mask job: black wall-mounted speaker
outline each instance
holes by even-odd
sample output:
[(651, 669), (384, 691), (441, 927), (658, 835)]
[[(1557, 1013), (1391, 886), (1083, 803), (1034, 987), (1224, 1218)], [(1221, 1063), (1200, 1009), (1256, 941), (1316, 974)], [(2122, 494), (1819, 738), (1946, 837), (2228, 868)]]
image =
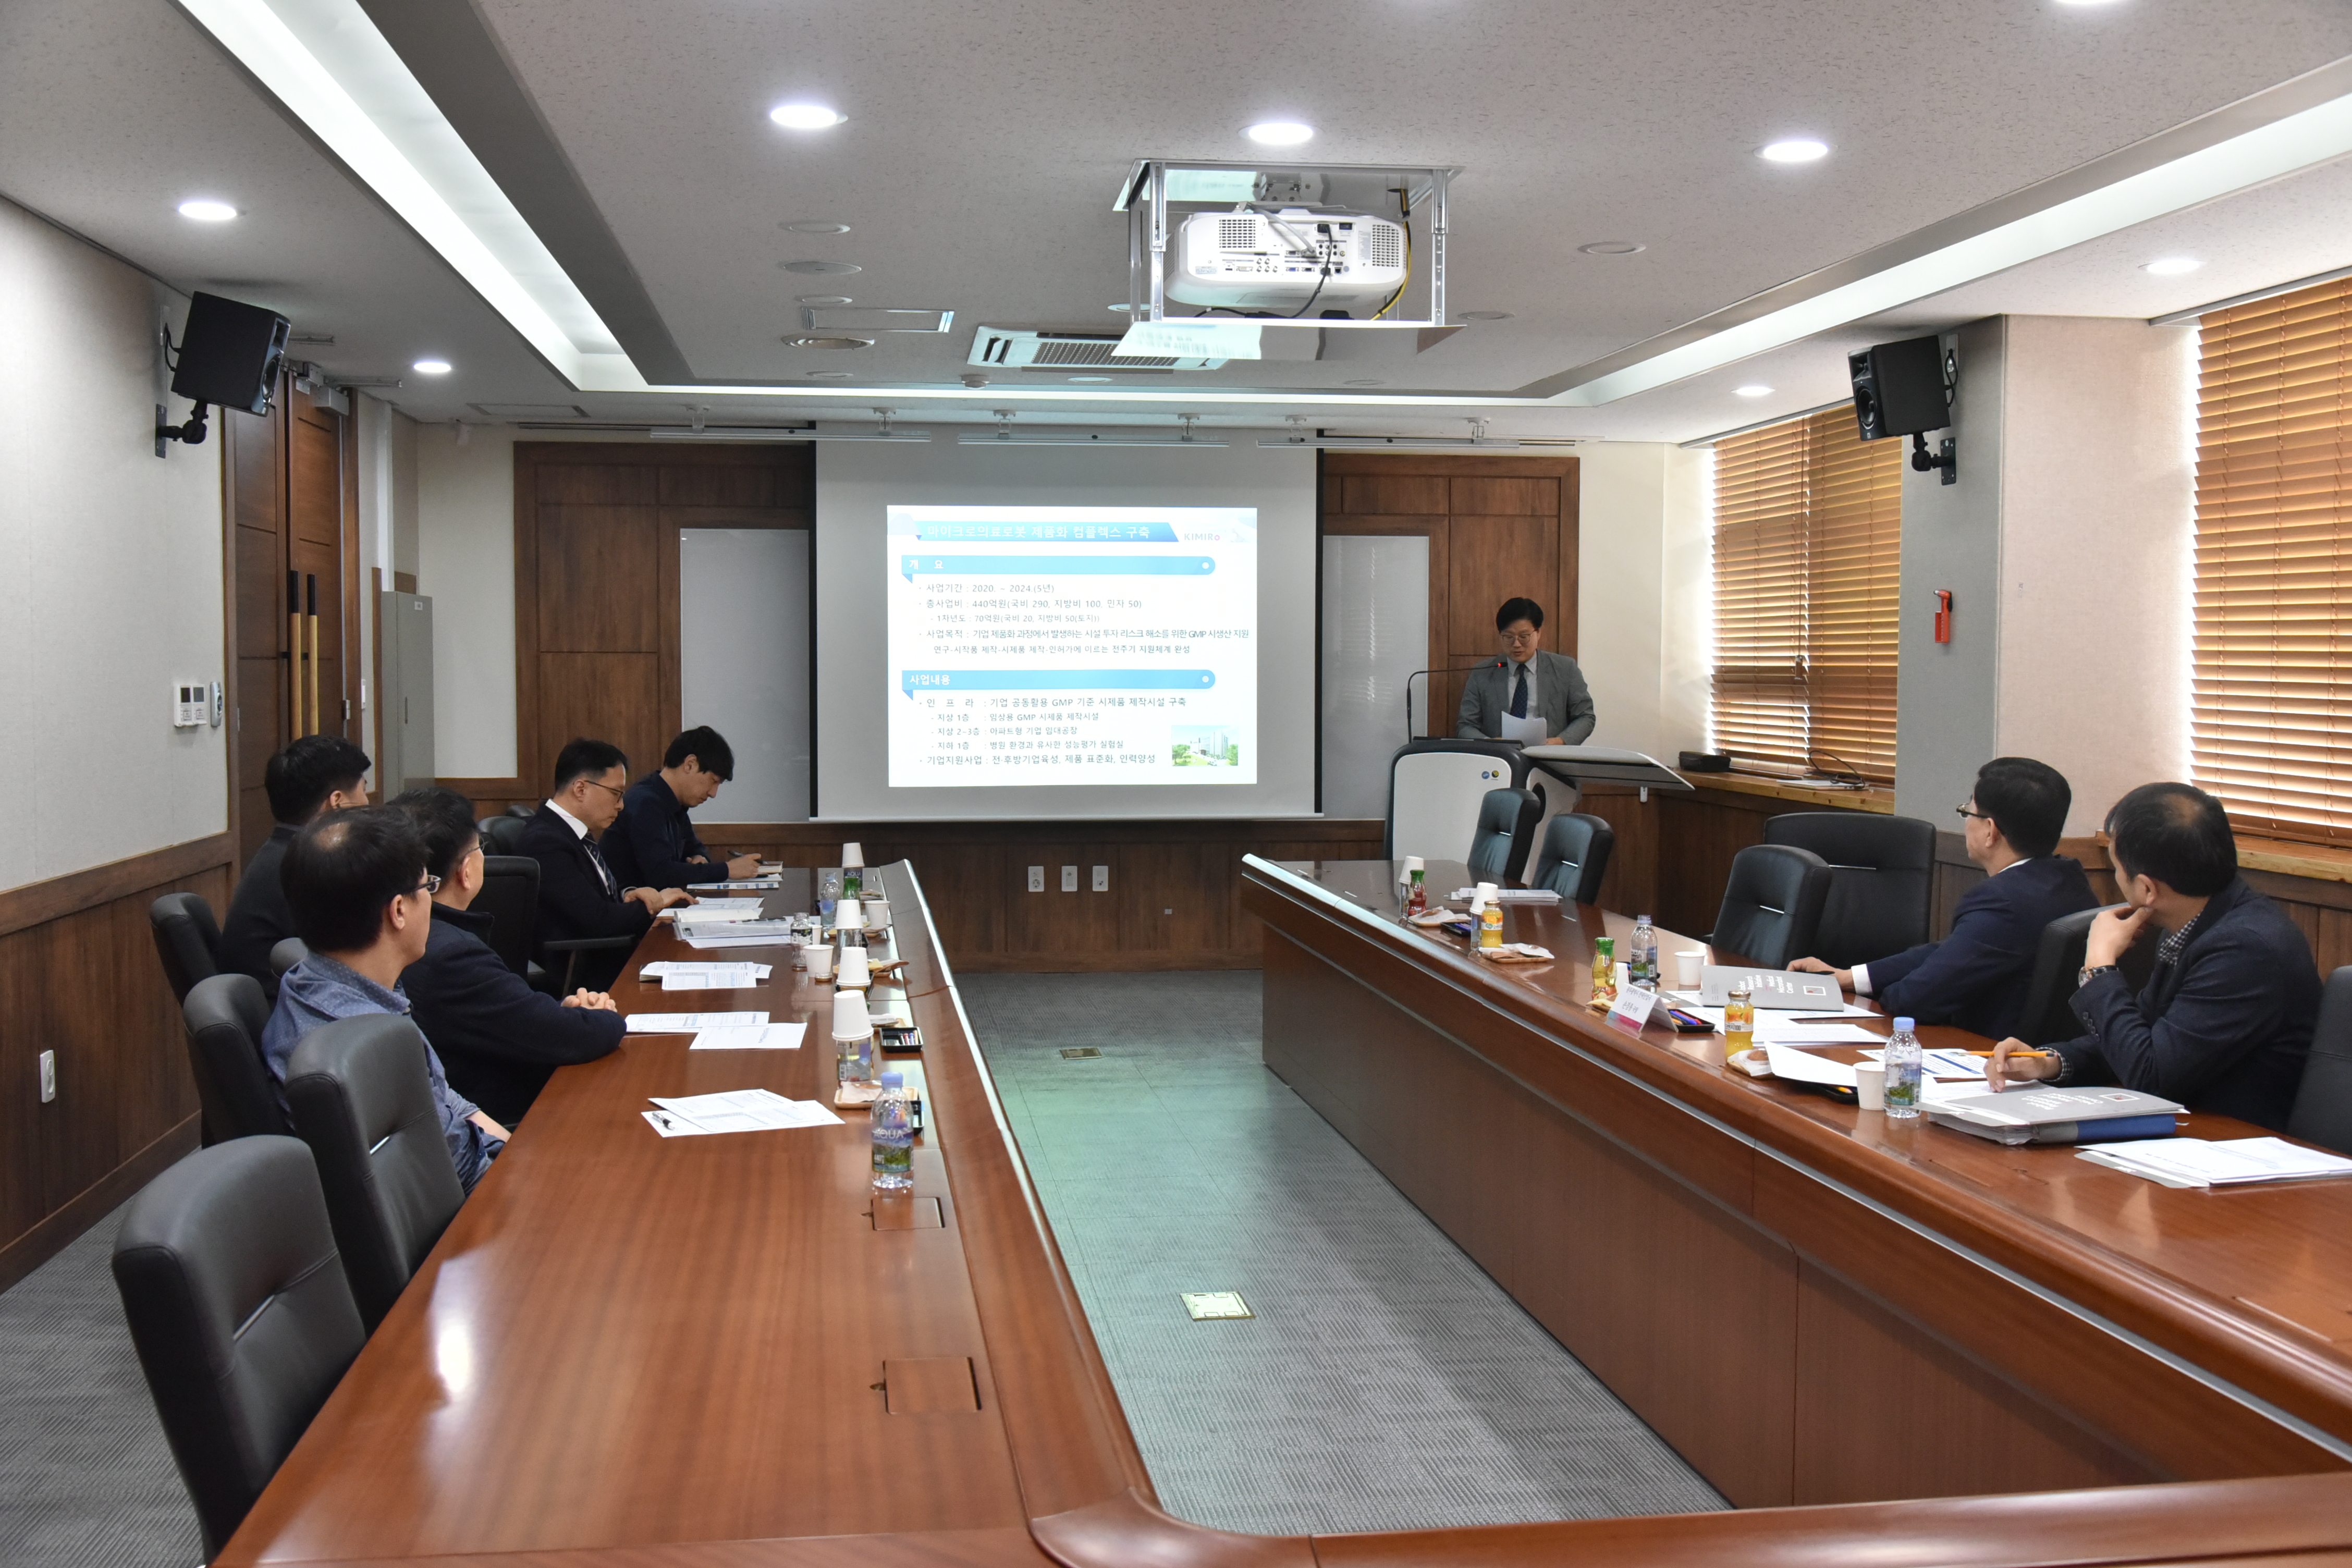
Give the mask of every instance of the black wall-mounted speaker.
[(1860, 436), (1864, 441), (1945, 428), (1952, 422), (1947, 395), (1942, 347), (1938, 337), (1928, 336), (1875, 346), (1849, 355), (1850, 374)]
[(256, 414), (268, 413), (288, 341), (289, 322), (268, 310), (198, 291), (192, 298), (172, 384), (173, 394), (200, 403)]

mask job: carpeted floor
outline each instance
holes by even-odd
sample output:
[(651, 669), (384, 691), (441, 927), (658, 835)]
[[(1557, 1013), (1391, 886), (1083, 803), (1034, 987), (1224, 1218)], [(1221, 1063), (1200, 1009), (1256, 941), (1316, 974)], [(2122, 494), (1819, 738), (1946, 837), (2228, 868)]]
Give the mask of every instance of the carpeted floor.
[[(1346, 1531), (1701, 1510), (1727, 1506), (1683, 1461), (1260, 1062), (1260, 976), (1243, 973), (964, 976), (958, 984), (1161, 1498), (1171, 1512), (1202, 1524), (1251, 1532)], [(1193, 1322), (1181, 1307), (1180, 1291), (1239, 1290), (1254, 1320)], [(1099, 1058), (1066, 1060), (1062, 1048), (1097, 1047)]]
[(0, 1298), (0, 1563), (9, 1568), (186, 1568), (204, 1560), (198, 1523), (171, 1459), (124, 1325), (108, 1263), (121, 1212), (110, 1215)]

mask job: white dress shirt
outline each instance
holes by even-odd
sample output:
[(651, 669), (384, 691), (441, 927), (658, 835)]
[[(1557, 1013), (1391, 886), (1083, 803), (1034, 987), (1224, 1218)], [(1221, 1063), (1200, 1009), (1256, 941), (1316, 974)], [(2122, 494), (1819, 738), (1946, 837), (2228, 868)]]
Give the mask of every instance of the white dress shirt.
[[(586, 825), (551, 798), (545, 802), (546, 806), (562, 821), (585, 843), (590, 842), (590, 833)], [(607, 892), (617, 892), (613, 876), (602, 857), (591, 842), (591, 860), (597, 868)]]

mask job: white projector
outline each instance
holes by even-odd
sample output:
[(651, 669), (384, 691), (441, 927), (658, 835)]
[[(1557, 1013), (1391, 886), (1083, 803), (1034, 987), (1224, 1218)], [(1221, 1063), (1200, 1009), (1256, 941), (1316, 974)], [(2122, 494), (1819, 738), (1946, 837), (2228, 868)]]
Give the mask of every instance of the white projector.
[(1170, 299), (1192, 305), (1297, 311), (1313, 301), (1313, 311), (1377, 310), (1400, 289), (1406, 277), (1406, 236), (1401, 225), (1380, 216), (1312, 212), (1303, 208), (1286, 208), (1272, 214), (1260, 211), (1201, 212), (1186, 216), (1178, 233), (1164, 291)]

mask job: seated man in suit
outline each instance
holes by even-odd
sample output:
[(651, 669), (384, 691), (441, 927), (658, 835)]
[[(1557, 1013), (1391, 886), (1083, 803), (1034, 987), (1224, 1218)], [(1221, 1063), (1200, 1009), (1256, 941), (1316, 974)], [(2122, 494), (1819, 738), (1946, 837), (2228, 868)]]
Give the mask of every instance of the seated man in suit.
[[(2307, 940), (2287, 915), (2239, 876), (2233, 834), (2221, 801), (2184, 783), (2141, 785), (2118, 801), (2105, 822), (2114, 871), (2126, 910), (2109, 910), (2093, 922), (2072, 1008), (2089, 1033), (2038, 1054), (2016, 1037), (2001, 1039), (1987, 1069), (1994, 1089), (2044, 1079), (2063, 1085), (2118, 1085), (2177, 1100), (2195, 1111), (2228, 1116), (2274, 1130), (2285, 1126), (2314, 1035), (2322, 986)], [(2126, 949), (2158, 931), (2155, 973), (2135, 995), (2116, 966)]]
[(368, 795), (362, 781), (372, 763), (359, 747), (341, 738), (318, 734), (298, 738), (268, 761), (263, 782), (277, 823), (244, 871), (231, 901), (222, 932), (220, 959), (223, 971), (250, 974), (274, 997), (278, 983), (269, 965), (270, 950), (279, 942), (297, 934), (293, 915), (280, 885), (279, 873), (286, 851), (304, 826), (324, 812), (368, 805)]
[(701, 725), (683, 732), (668, 745), (662, 770), (629, 787), (618, 817), (600, 846), (612, 870), (624, 883), (667, 887), (746, 879), (757, 875), (759, 861), (747, 854), (714, 863), (694, 830), (688, 812), (715, 797), (732, 773), (732, 750), (716, 730)]
[(1968, 857), (1989, 874), (1958, 902), (1949, 936), (1843, 971), (1811, 956), (1790, 963), (1790, 969), (1833, 974), (1842, 987), (1880, 1000), (1891, 1015), (1912, 1016), (1921, 1023), (1954, 1025), (1997, 1039), (2017, 1028), (2043, 928), (2053, 919), (2095, 907), (2097, 900), (2078, 861), (2054, 853), (2071, 805), (2071, 787), (2059, 772), (2032, 758), (1997, 758), (1980, 767), (1970, 800), (1959, 809)]
[(598, 1059), (620, 1047), (626, 1026), (609, 996), (583, 989), (560, 1001), (534, 990), (487, 944), (492, 918), (468, 908), (484, 883), (484, 858), (472, 805), (464, 795), (445, 788), (431, 786), (406, 791), (389, 804), (407, 814), (424, 840), (427, 869), (441, 879), (431, 908), (431, 928), (424, 953), (403, 974), (401, 983), (419, 1026), (434, 1042), (455, 1089), (509, 1127), (519, 1121), (556, 1067)]
[(1499, 607), (1496, 618), (1502, 658), (1473, 671), (1465, 681), (1458, 712), (1458, 738), (1517, 740), (1527, 743), (1579, 744), (1591, 735), (1596, 722), (1596, 709), (1575, 659), (1539, 648), (1544, 613), (1539, 604), (1516, 596)]
[[(643, 935), (658, 911), (694, 900), (677, 887), (656, 888), (626, 883), (608, 866), (594, 838), (615, 821), (626, 795), (627, 757), (616, 745), (579, 737), (565, 744), (556, 762), (552, 793), (519, 837), (518, 851), (539, 861), (541, 869), (537, 940), (544, 942), (580, 938)], [(593, 989), (602, 989), (619, 974), (627, 956), (625, 949), (583, 958), (580, 976)]]
[[(411, 1005), (400, 984), (401, 974), (424, 954), (432, 923), (430, 897), (440, 879), (427, 873), (425, 845), (406, 814), (385, 806), (331, 813), (306, 826), (285, 853), (284, 889), (310, 956), (285, 975), (261, 1047), (281, 1108), (287, 1106), (283, 1082), (297, 1042), (311, 1029), (336, 1019), (374, 1013), (409, 1015)], [(508, 1130), (452, 1089), (428, 1036), (425, 1058), (443, 1133), (459, 1181), (469, 1193), (509, 1136)]]

